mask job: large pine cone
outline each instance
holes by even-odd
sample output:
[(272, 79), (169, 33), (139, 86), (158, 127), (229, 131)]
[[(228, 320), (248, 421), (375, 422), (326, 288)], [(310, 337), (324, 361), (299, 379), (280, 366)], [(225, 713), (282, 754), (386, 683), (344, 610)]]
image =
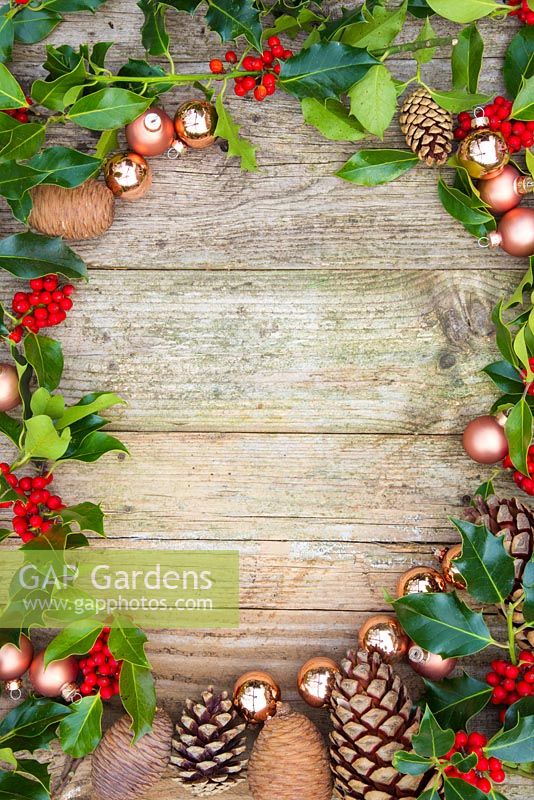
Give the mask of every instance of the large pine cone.
[[(474, 506), (465, 509), (465, 515), (468, 520), (479, 525), (484, 524), (494, 535), (502, 537), (505, 549), (514, 558), (516, 582), (512, 593), (508, 599), (513, 602), (518, 600), (522, 589), (522, 582), (525, 569), (534, 552), (534, 511), (516, 498), (506, 499), (491, 495), (486, 500), (477, 494), (473, 499)], [(534, 628), (524, 630), (517, 638), (518, 644), (524, 648), (534, 648)], [(521, 606), (516, 609), (514, 616), (514, 624), (519, 627), (525, 624)]]
[(405, 99), (400, 111), (399, 120), (400, 126), (408, 145), (420, 160), (424, 161), (430, 166), (438, 166), (444, 164), (452, 151), (453, 133), (453, 122), (452, 115), (437, 104), (425, 87), (419, 87)]
[(242, 755), (246, 751), (245, 736), (246, 723), (240, 721), (227, 692), (215, 694), (212, 686), (202, 694), (202, 700), (196, 703), (188, 699), (180, 720), (176, 725), (176, 735), (173, 741), (174, 752), (170, 761), (177, 766), (179, 773), (178, 781), (192, 788), (192, 793), (198, 796), (210, 796), (231, 788), (244, 779), (244, 772), (247, 761)]
[(126, 715), (119, 719), (112, 727), (107, 730), (92, 757), (92, 772), (93, 800), (133, 800), (143, 794), (161, 778), (169, 761), (173, 726), (170, 718), (164, 710), (158, 710), (154, 718), (152, 730), (134, 744), (132, 742), (131, 719)]
[(67, 239), (80, 240), (100, 236), (112, 225), (114, 217), (114, 196), (104, 183), (91, 179), (72, 190), (53, 185), (40, 185), (31, 190), (33, 205), (29, 220), (30, 225), (38, 231), (51, 236), (61, 236)]
[(250, 791), (254, 800), (332, 800), (332, 783), (327, 749), (320, 733), (312, 721), (304, 715), (294, 712), (286, 703), (279, 703), (276, 715), (265, 723), (257, 738), (250, 757), (248, 774)]
[(414, 708), (406, 687), (397, 674), (375, 653), (349, 651), (341, 664), (341, 670), (337, 677), (331, 700), (331, 719), (334, 729), (330, 734), (332, 767), (334, 775), (334, 797), (344, 800), (397, 800), (401, 798), (415, 800), (432, 781), (432, 776), (401, 775), (392, 765), (394, 754), (401, 749), (411, 749), (411, 738), (418, 730), (422, 711)]

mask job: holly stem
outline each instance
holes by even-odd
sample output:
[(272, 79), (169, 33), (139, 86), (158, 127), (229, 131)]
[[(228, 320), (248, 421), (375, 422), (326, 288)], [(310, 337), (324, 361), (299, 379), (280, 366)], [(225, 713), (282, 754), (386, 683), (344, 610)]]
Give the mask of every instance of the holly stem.
[(392, 55), (405, 52), (414, 52), (425, 49), (450, 46), (454, 46), (458, 42), (457, 37), (449, 36), (431, 38), (424, 40), (416, 40), (402, 44), (393, 46), (378, 52), (381, 56), (381, 61)]
[(108, 76), (104, 75), (90, 76), (93, 82), (106, 84), (119, 82), (153, 84), (166, 83), (177, 85), (193, 83), (197, 81), (216, 80), (227, 80), (254, 74), (258, 74), (250, 71), (236, 70), (225, 73), (207, 73), (183, 74), (170, 73), (163, 76), (149, 76), (145, 77), (131, 76), (120, 76), (116, 75)]

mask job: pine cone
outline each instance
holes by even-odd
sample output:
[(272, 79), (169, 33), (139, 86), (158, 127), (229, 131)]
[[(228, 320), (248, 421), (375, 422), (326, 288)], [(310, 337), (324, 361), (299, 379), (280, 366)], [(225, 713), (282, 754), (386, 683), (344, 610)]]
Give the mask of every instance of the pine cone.
[(40, 185), (31, 190), (33, 206), (29, 219), (30, 225), (38, 231), (51, 236), (61, 236), (67, 239), (81, 240), (101, 236), (111, 225), (114, 218), (114, 196), (104, 183), (91, 179), (72, 190), (53, 185)]
[(196, 703), (188, 699), (180, 720), (176, 725), (176, 736), (173, 740), (173, 747), (177, 754), (171, 755), (171, 762), (178, 767), (179, 776), (178, 781), (192, 788), (192, 793), (198, 796), (210, 796), (231, 788), (243, 780), (247, 759), (241, 756), (246, 751), (245, 736), (245, 723), (240, 721), (227, 692), (215, 694), (212, 686), (202, 693), (202, 701)]
[(414, 800), (432, 783), (432, 775), (401, 775), (392, 765), (394, 754), (400, 749), (411, 749), (411, 739), (418, 729), (422, 711), (414, 708), (406, 687), (390, 666), (383, 662), (378, 653), (349, 651), (341, 664), (341, 670), (337, 677), (331, 700), (331, 719), (334, 729), (330, 734), (332, 769), (334, 773), (334, 797), (344, 800), (397, 800), (401, 798)]
[[(516, 498), (506, 499), (491, 495), (486, 500), (477, 494), (473, 499), (474, 506), (465, 509), (465, 515), (468, 520), (478, 525), (483, 524), (495, 535), (502, 537), (505, 549), (514, 559), (516, 580), (513, 591), (508, 599), (512, 602), (517, 601), (522, 590), (522, 582), (525, 569), (534, 552), (534, 511)], [(524, 648), (534, 648), (534, 628), (523, 631), (517, 638), (518, 645)], [(525, 622), (521, 607), (519, 605), (514, 614), (514, 624), (518, 627), (522, 626)]]
[(435, 102), (425, 87), (419, 87), (405, 99), (400, 111), (399, 122), (407, 143), (420, 160), (424, 161), (430, 166), (439, 166), (445, 163), (452, 151), (453, 133), (453, 122), (452, 115)]
[(332, 792), (332, 782), (326, 746), (320, 733), (312, 721), (302, 714), (294, 712), (288, 704), (279, 703), (276, 715), (267, 721), (260, 732), (252, 750), (249, 765), (249, 788), (254, 800), (331, 800)]
[(169, 761), (173, 726), (170, 718), (164, 710), (158, 710), (154, 718), (152, 730), (132, 745), (131, 718), (126, 715), (119, 719), (112, 727), (107, 730), (92, 757), (92, 772), (93, 800), (132, 800), (140, 796), (160, 779)]

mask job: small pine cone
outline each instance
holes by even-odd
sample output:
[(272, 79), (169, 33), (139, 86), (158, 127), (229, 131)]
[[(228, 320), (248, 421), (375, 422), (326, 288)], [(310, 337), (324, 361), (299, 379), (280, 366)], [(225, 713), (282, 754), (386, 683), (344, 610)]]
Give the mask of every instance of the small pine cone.
[(161, 778), (169, 762), (173, 727), (171, 719), (165, 711), (157, 710), (151, 731), (132, 745), (131, 718), (126, 715), (119, 719), (112, 727), (107, 730), (92, 757), (92, 774), (93, 800), (134, 800), (142, 795)]
[(30, 225), (41, 233), (52, 236), (61, 236), (67, 239), (78, 240), (93, 238), (105, 233), (114, 221), (114, 196), (104, 183), (91, 179), (75, 189), (67, 189), (53, 185), (40, 185), (31, 190), (33, 206), (29, 219)]
[(294, 712), (288, 704), (279, 702), (276, 715), (265, 723), (257, 738), (250, 757), (248, 774), (250, 791), (254, 800), (331, 800), (332, 792), (332, 783), (327, 749), (320, 733), (312, 721), (304, 715)]
[[(502, 537), (505, 549), (514, 559), (516, 581), (513, 591), (508, 599), (512, 602), (516, 602), (520, 596), (524, 572), (534, 553), (534, 511), (528, 506), (516, 498), (498, 498), (494, 494), (485, 499), (477, 494), (473, 499), (474, 506), (466, 508), (465, 515), (468, 520), (478, 525), (484, 525), (496, 536)], [(520, 647), (527, 648), (534, 648), (534, 627), (525, 630), (516, 638)], [(514, 614), (514, 624), (520, 628), (525, 622), (521, 607), (519, 605)]]
[(188, 698), (180, 720), (176, 725), (176, 735), (173, 741), (173, 754), (170, 761), (178, 768), (179, 777), (175, 780), (191, 788), (193, 794), (197, 796), (211, 796), (229, 789), (244, 780), (247, 761), (243, 754), (246, 750), (245, 737), (246, 724), (240, 720), (226, 691), (219, 694), (214, 693), (213, 687), (209, 687), (202, 695), (202, 700), (196, 703)]
[(451, 114), (436, 103), (425, 87), (419, 87), (405, 99), (400, 111), (399, 120), (400, 126), (408, 145), (420, 160), (424, 161), (430, 166), (439, 166), (444, 164), (452, 151), (453, 135), (453, 119)]
[(418, 730), (422, 710), (414, 708), (406, 686), (388, 664), (384, 663), (378, 653), (349, 651), (341, 663), (341, 670), (337, 677), (331, 700), (331, 719), (334, 729), (330, 735), (330, 749), (334, 782), (334, 797), (343, 800), (414, 800), (432, 783), (433, 776), (400, 774), (393, 766), (394, 754), (401, 749), (411, 749), (411, 738)]

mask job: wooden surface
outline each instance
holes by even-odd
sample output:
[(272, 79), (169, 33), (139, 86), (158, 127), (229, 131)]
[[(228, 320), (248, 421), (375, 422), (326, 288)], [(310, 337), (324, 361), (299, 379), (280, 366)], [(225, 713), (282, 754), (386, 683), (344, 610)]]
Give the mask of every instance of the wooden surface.
[[(66, 500), (101, 499), (108, 515), (109, 547), (235, 548), (240, 550), (242, 623), (238, 631), (153, 633), (149, 646), (161, 703), (176, 714), (183, 699), (213, 681), (228, 688), (241, 671), (262, 666), (277, 675), (286, 698), (303, 707), (295, 696), (295, 674), (306, 657), (322, 652), (338, 657), (355, 642), (357, 628), (370, 612), (386, 609), (382, 588), (393, 592), (398, 575), (415, 563), (431, 563), (434, 547), (457, 540), (447, 515), (460, 513), (466, 497), (488, 473), (463, 457), (459, 436), (467, 420), (488, 408), (494, 394), (478, 369), (497, 356), (488, 313), (495, 301), (516, 283), (526, 263), (481, 249), (442, 211), (435, 191), (436, 175), (422, 166), (396, 183), (370, 190), (344, 183), (332, 174), (356, 149), (350, 144), (328, 142), (303, 124), (295, 100), (280, 93), (262, 105), (233, 98), (232, 106), (244, 132), (259, 146), (260, 172), (246, 175), (216, 147), (171, 163), (154, 158), (154, 191), (137, 205), (117, 204), (116, 223), (104, 238), (75, 247), (90, 264), (91, 282), (77, 293), (75, 308), (61, 333), (66, 361), (64, 388), (69, 399), (97, 388), (115, 389), (128, 400), (129, 406), (111, 416), (130, 448), (131, 458), (108, 456), (97, 467), (70, 465), (58, 472), (57, 483)], [(50, 37), (56, 44), (115, 39), (112, 64), (143, 54), (139, 39), (140, 12), (131, 1), (111, 0), (94, 17), (74, 15)], [(177, 70), (205, 70), (208, 59), (224, 51), (216, 37), (204, 32), (202, 19), (169, 13)], [(481, 24), (487, 44), (483, 89), (501, 89), (499, 73), (504, 48), (514, 24)], [(14, 72), (27, 84), (39, 74), (42, 46), (19, 49)], [(446, 53), (424, 70), (428, 82), (446, 89), (449, 74)], [(54, 139), (87, 148), (95, 139), (73, 128), (54, 131)], [(67, 787), (61, 797), (87, 797), (87, 767)], [(170, 779), (159, 786), (150, 799), (185, 797)], [(528, 797), (530, 790), (517, 778), (506, 789), (510, 800)], [(392, 64), (396, 77), (409, 76), (413, 64), (403, 57)], [(184, 88), (165, 99), (169, 111), (190, 93)], [(3, 233), (17, 229), (4, 209), (0, 215)], [(396, 129), (385, 138), (388, 145), (402, 144)], [(245, 788), (227, 795), (228, 799), (249, 797)], [(418, 27), (411, 21), (404, 36), (414, 38)], [(311, 715), (327, 730), (325, 714)], [(15, 284), (4, 278), (6, 297)], [(411, 674), (415, 695), (421, 683)], [(438, 22), (438, 33), (452, 29)]]

